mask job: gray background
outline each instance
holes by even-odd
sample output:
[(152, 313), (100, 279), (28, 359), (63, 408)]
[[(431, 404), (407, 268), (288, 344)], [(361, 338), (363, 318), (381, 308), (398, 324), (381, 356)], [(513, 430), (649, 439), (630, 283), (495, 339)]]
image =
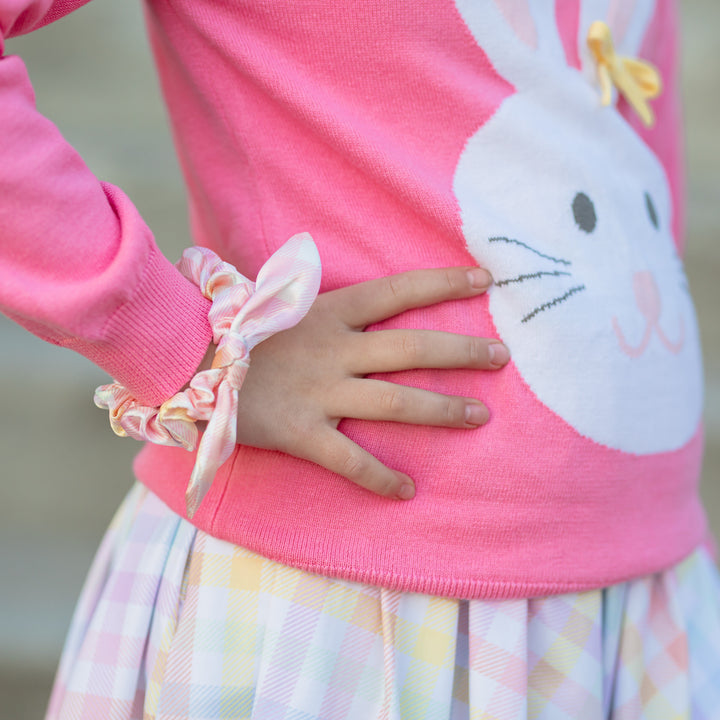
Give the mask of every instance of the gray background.
[[(130, 463), (137, 446), (133, 441), (116, 439), (108, 428), (107, 415), (92, 406), (92, 390), (107, 377), (82, 358), (42, 343), (0, 316), (0, 390), (2, 397), (0, 452), (3, 462), (0, 501), (0, 720), (22, 720), (42, 717), (52, 677), (74, 602), (95, 548), (116, 507), (131, 484)], [(166, 254), (174, 260), (188, 243), (182, 186), (145, 41), (139, 4), (96, 0), (87, 7), (51, 27), (8, 43), (8, 52), (21, 54), (29, 67), (41, 110), (55, 121), (99, 177), (122, 187), (139, 207)], [(706, 419), (708, 437), (702, 488), (716, 533), (720, 531), (720, 324), (716, 312), (720, 303), (718, 217), (720, 202), (720, 144), (716, 139), (720, 109), (720, 73), (714, 35), (720, 21), (720, 3), (696, 0), (682, 5), (689, 192), (687, 271), (698, 308), (705, 353), (707, 390)]]

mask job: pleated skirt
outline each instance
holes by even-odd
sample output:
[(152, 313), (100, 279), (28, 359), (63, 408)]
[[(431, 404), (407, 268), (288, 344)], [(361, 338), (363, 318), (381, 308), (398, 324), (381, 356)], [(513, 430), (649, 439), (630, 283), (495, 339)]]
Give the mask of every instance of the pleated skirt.
[(459, 600), (406, 593), (315, 575), (274, 562), (197, 530), (140, 485), (135, 485), (121, 506), (99, 549), (78, 604), (60, 664), (47, 715), (48, 720), (213, 720), (217, 719), (290, 720), (481, 720), (720, 719), (720, 578), (707, 551), (702, 548), (668, 571), (594, 591), (532, 599), (502, 600)]

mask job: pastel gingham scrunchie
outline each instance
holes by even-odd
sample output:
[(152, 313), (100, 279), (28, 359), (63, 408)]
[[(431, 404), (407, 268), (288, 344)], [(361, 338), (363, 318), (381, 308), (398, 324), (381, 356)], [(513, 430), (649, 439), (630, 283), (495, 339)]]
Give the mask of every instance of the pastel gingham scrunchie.
[[(116, 383), (97, 388), (94, 399), (97, 406), (109, 410), (111, 427), (116, 434), (163, 445), (182, 446), (189, 450), (199, 449), (186, 493), (187, 516), (192, 518), (208, 490), (219, 467), (230, 457), (236, 442), (236, 421), (239, 391), (249, 367), (249, 354), (253, 347), (277, 332), (293, 327), (305, 316), (317, 296), (321, 273), (318, 251), (310, 235), (303, 233), (294, 236), (272, 255), (259, 272), (254, 283), (207, 248), (193, 247), (185, 250), (177, 266), (182, 274), (199, 286), (203, 295), (212, 301), (209, 319), (217, 347), (211, 369), (197, 373), (191, 380), (188, 388), (176, 394), (159, 407), (140, 405), (125, 387)], [(209, 423), (198, 445), (197, 420)]]

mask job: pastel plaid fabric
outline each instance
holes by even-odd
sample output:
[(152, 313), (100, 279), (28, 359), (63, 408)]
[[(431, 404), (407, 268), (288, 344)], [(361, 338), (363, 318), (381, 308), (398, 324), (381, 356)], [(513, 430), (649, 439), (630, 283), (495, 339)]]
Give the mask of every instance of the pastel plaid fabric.
[(720, 580), (707, 553), (701, 549), (670, 571), (597, 591), (526, 600), (465, 601), (396, 592), (306, 573), (274, 562), (200, 532), (173, 513), (143, 487), (136, 484), (110, 527), (92, 568), (70, 630), (48, 712), (48, 720), (213, 720), (217, 719), (290, 720), (518, 720), (532, 718), (547, 720), (707, 720), (720, 718)]

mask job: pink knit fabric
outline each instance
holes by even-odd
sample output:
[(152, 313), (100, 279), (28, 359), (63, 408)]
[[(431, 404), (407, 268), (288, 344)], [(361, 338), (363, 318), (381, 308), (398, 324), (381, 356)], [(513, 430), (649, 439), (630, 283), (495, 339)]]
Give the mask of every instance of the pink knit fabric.
[[(118, 189), (97, 180), (52, 124), (36, 111), (33, 92), (23, 62), (16, 56), (4, 56), (0, 62), (0, 225), (0, 306), (4, 313), (47, 341), (77, 350), (128, 386), (136, 397), (150, 405), (157, 405), (181, 388), (197, 368), (212, 338), (207, 318), (210, 302), (158, 252), (151, 233), (127, 197)], [(4, 47), (3, 38), (35, 27), (84, 3), (79, 2), (22, 2), (3, 0), (0, 4), (0, 52)]]
[[(474, 264), (457, 176), (471, 137), (502, 120), (509, 101), (525, 92), (493, 46), (481, 47), (472, 15), (493, 5), (447, 0), (353, 3), (332, 0), (220, 3), (191, 0), (150, 0), (147, 5), (150, 34), (188, 187), (195, 238), (251, 277), (283, 241), (300, 230), (312, 233), (323, 261), (323, 290), (414, 268)], [(482, 398), (493, 414), (487, 427), (466, 431), (345, 420), (340, 429), (387, 464), (409, 474), (417, 484), (416, 499), (405, 503), (378, 498), (309, 463), (276, 453), (240, 446), (222, 468), (193, 522), (200, 528), (277, 560), (313, 571), (406, 590), (461, 597), (526, 597), (602, 586), (668, 567), (703, 541), (707, 528), (697, 492), (703, 434), (699, 424), (680, 442), (663, 450), (599, 441), (545, 402), (525, 373), (517, 360), (499, 373), (425, 370), (393, 374), (392, 380), (432, 390)], [(33, 110), (32, 94), (19, 59), (0, 60), (0, 120), (3, 137), (0, 182), (3, 220), (0, 259), (0, 301), (7, 312), (43, 337), (78, 349), (149, 399), (163, 400), (189, 379), (209, 340), (205, 301), (156, 254), (149, 232), (120, 193), (97, 184), (50, 124)], [(619, 108), (662, 165), (672, 193), (672, 203), (658, 203), (662, 228), (682, 246), (682, 172), (676, 68), (676, 17), (672, 2), (659, 0), (643, 36), (640, 55), (658, 65), (666, 90), (653, 105), (656, 127), (644, 131), (621, 101)], [(405, 313), (377, 327), (419, 327), (501, 338), (489, 296)], [(147, 446), (136, 459), (136, 475), (177, 512), (184, 513), (184, 490), (195, 458), (181, 449)], [(4, 34), (28, 30), (80, 4), (0, 0), (0, 26)], [(583, 52), (576, 39), (588, 3), (556, 3), (556, 20), (568, 67), (580, 67)], [(567, 377), (567, 396), (583, 404), (576, 377)], [(576, 352), (574, 336), (555, 349), (558, 358)], [(653, 417), (669, 416), (676, 407), (669, 401), (663, 413), (647, 414), (651, 441)], [(552, 370), (555, 360), (543, 348), (536, 361)], [(511, 251), (522, 247), (508, 229), (502, 240)], [(651, 220), (656, 206), (644, 187)], [(618, 181), (634, 170), (619, 166)], [(618, 411), (608, 428), (624, 420)]]

